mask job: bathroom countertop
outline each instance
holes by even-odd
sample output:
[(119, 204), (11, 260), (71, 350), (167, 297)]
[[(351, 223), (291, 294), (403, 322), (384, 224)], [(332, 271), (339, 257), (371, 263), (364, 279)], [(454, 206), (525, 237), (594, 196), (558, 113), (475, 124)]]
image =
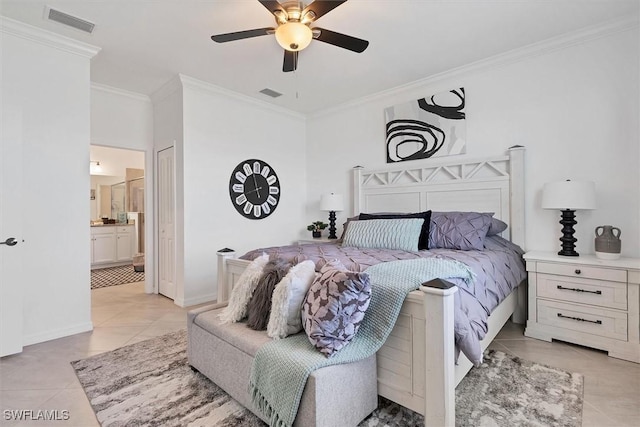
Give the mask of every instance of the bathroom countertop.
[(94, 227), (100, 227), (117, 226), (122, 226), (133, 225), (135, 224), (121, 223), (116, 223), (112, 224), (92, 224), (89, 226)]

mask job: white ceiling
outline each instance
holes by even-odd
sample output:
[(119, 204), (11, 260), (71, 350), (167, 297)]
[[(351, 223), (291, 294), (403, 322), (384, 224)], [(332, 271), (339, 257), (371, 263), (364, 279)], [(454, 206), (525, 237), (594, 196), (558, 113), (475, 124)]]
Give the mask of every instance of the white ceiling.
[[(211, 41), (210, 35), (275, 25), (274, 17), (255, 0), (0, 0), (0, 14), (103, 48), (91, 62), (91, 81), (149, 95), (179, 73), (305, 114), (319, 111), (356, 99), (429, 77), (478, 60), (606, 21), (638, 14), (639, 0), (349, 0), (312, 24), (370, 41), (369, 49), (359, 54), (316, 41), (300, 53), (298, 69), (295, 73), (282, 73), (283, 52), (272, 35), (220, 44)], [(45, 4), (96, 24), (95, 31), (90, 35), (44, 18)], [(281, 97), (274, 99), (259, 93), (264, 87), (283, 93)]]

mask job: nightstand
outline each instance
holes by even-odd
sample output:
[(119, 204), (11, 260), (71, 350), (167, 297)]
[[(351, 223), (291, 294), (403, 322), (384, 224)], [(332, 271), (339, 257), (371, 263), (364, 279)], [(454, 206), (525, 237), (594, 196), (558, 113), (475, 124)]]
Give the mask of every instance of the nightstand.
[(319, 243), (336, 243), (337, 239), (329, 239), (326, 237), (322, 237), (320, 238), (314, 238), (300, 239), (296, 241), (298, 245), (310, 244)]
[(524, 256), (528, 273), (528, 287), (529, 316), (525, 332), (526, 336), (548, 341), (555, 339), (582, 345), (607, 351), (609, 356), (640, 363), (640, 259), (630, 258), (622, 258), (615, 260), (601, 260), (592, 255), (582, 255), (578, 257), (564, 257), (551, 252), (528, 252)]

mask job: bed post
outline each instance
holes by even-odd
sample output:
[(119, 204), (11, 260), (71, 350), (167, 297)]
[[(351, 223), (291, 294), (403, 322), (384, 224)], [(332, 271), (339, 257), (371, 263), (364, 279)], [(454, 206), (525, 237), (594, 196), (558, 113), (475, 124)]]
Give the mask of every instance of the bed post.
[(355, 166), (353, 169), (353, 210), (352, 215), (357, 215), (362, 211), (360, 211), (362, 203), (362, 198), (361, 200), (362, 195), (361, 188), (362, 171), (363, 167), (361, 166)]
[(455, 385), (454, 310), (454, 295), (458, 288), (445, 280), (435, 279), (428, 282), (420, 288), (424, 293), (425, 329), (425, 407), (424, 421), (426, 426), (455, 426)]
[[(525, 250), (525, 209), (524, 186), (524, 159), (525, 147), (516, 145), (509, 148), (509, 166), (510, 188), (510, 240)], [(525, 282), (518, 287), (517, 291), (517, 305), (512, 317), (512, 322), (520, 324), (524, 324), (527, 319), (527, 287)]]
[(510, 240), (525, 250), (525, 211), (524, 188), (524, 157), (525, 147), (516, 145), (509, 148), (509, 166), (510, 188)]
[(227, 266), (226, 259), (236, 258), (236, 253), (233, 249), (225, 248), (217, 251), (217, 302), (220, 303), (228, 301), (229, 295), (229, 290), (231, 285), (228, 281)]

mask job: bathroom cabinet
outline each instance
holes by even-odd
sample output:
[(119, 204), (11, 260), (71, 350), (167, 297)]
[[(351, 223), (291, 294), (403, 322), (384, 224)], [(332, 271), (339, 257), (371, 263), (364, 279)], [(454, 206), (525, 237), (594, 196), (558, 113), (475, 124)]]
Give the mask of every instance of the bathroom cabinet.
[(120, 265), (125, 265), (132, 262), (135, 242), (134, 225), (114, 224), (108, 225), (91, 226), (91, 269)]

